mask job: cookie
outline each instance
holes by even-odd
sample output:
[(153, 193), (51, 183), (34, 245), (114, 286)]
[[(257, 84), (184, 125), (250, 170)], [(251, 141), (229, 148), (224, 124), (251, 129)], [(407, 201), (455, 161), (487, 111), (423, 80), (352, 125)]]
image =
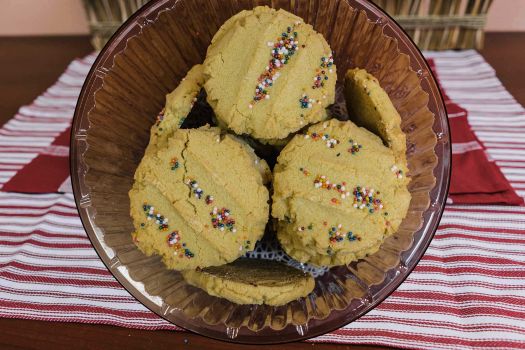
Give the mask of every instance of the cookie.
[(203, 70), (203, 66), (200, 64), (193, 66), (177, 87), (170, 93), (166, 97), (166, 101), (164, 109), (160, 112), (150, 132), (150, 140), (146, 152), (154, 151), (166, 146), (168, 141), (176, 130), (180, 128), (186, 117), (190, 112), (204, 83)]
[(248, 146), (230, 135), (222, 134), (219, 128), (203, 127), (198, 129), (176, 129), (164, 148), (145, 154), (135, 173), (135, 182), (130, 192), (130, 210), (135, 229), (133, 240), (146, 255), (159, 254), (168, 268), (180, 270), (225, 264), (236, 259), (248, 250), (252, 250), (256, 241), (262, 237), (268, 218), (269, 204), (269, 193), (263, 183), (268, 176), (269, 169), (264, 160), (259, 160)]
[(208, 103), (212, 106), (220, 124), (240, 135), (246, 134), (258, 139), (273, 142), (281, 139), (309, 124), (327, 119), (326, 107), (334, 102), (335, 94), (336, 71), (330, 47), (324, 38), (300, 18), (283, 10), (277, 10), (266, 7), (257, 7), (249, 11), (243, 11), (229, 19), (219, 30), (213, 38), (204, 63), (205, 87)]
[(365, 70), (356, 68), (347, 71), (345, 78), (344, 89), (345, 98), (350, 119), (360, 126), (364, 127), (379, 136), (394, 152), (399, 161), (405, 160), (406, 152), (406, 137), (401, 128), (401, 118), (391, 101), (388, 95), (379, 84), (379, 81)]
[(223, 298), (238, 304), (264, 304), (278, 306), (308, 295), (313, 290), (315, 283), (313, 277), (289, 266), (275, 261), (243, 258), (226, 265), (206, 268), (198, 271), (194, 270), (183, 271), (182, 275), (188, 283), (202, 289), (211, 295)]
[(385, 237), (396, 231), (407, 212), (411, 197), (407, 187), (409, 180), (405, 175), (407, 170), (403, 164), (398, 164), (392, 150), (384, 145), (379, 137), (349, 121), (344, 122), (333, 119), (310, 127), (305, 135), (296, 135), (279, 156), (274, 171), (272, 216), (279, 220), (277, 236), (284, 250), (297, 261), (323, 266), (342, 265), (361, 258), (378, 250)]

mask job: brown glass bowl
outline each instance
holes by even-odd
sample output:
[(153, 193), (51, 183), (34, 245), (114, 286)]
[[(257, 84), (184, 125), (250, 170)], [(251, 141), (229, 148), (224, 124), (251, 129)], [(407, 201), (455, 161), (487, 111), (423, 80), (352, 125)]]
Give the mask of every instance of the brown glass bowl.
[[(203, 335), (223, 340), (250, 343), (275, 343), (299, 340), (323, 334), (352, 322), (375, 307), (397, 288), (415, 266), (425, 251), (437, 227), (445, 204), (450, 174), (450, 144), (446, 112), (436, 82), (419, 50), (397, 24), (379, 8), (365, 0), (291, 0), (287, 1), (241, 0), (160, 0), (151, 2), (130, 18), (117, 32), (98, 56), (83, 87), (75, 113), (71, 143), (71, 173), (76, 201), (83, 224), (99, 256), (117, 279), (130, 293), (151, 310), (172, 323)], [(193, 65), (202, 62), (211, 39), (221, 24), (236, 12), (262, 4), (284, 9), (300, 16), (326, 37), (333, 49), (340, 83), (347, 69), (361, 66), (377, 77), (401, 115), (403, 128), (407, 135), (412, 201), (406, 218), (398, 231), (384, 242), (378, 252), (348, 266), (335, 267), (316, 279), (316, 289), (307, 297), (280, 307), (240, 305), (210, 295), (185, 283), (179, 273), (166, 269), (158, 257), (145, 257), (131, 241), (132, 223), (129, 214), (128, 191), (132, 185), (134, 172), (144, 152), (153, 120), (163, 106), (166, 93), (170, 92)]]

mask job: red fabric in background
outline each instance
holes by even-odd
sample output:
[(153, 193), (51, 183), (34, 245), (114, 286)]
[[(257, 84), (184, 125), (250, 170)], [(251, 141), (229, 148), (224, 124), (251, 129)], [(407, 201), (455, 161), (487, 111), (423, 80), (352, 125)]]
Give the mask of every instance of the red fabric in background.
[[(524, 205), (523, 197), (518, 196), (495, 162), (488, 158), (483, 144), (476, 136), (468, 122), (468, 112), (450, 99), (443, 88), (441, 87), (449, 119), (452, 147), (452, 171), (449, 198), (456, 204), (493, 204)], [(428, 61), (436, 77), (437, 74), (433, 60), (429, 59)]]
[(69, 175), (69, 154), (70, 127), (57, 136), (52, 145), (43, 149), (40, 154), (24, 167), (15, 174), (2, 188), (3, 191), (31, 193), (43, 193), (58, 192), (60, 187), (67, 179)]

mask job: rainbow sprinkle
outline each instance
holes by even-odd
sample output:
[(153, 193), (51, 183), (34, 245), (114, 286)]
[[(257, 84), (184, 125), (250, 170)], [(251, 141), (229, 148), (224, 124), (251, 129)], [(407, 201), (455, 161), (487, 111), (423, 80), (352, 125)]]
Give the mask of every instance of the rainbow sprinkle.
[(168, 235), (168, 241), (167, 239), (168, 244), (170, 247), (178, 243), (181, 239), (181, 237), (178, 231), (174, 231)]
[(156, 126), (157, 128), (164, 119), (164, 115), (165, 111), (163, 108), (160, 113), (157, 115), (156, 120), (155, 126)]
[(351, 139), (350, 138), (349, 142), (351, 145), (351, 147), (347, 151), (353, 155), (354, 155), (360, 151), (362, 147), (362, 145), (358, 144), (358, 143)]
[(376, 196), (381, 195), (379, 191), (375, 192), (374, 188), (370, 189), (365, 187), (356, 186), (353, 192), (354, 197), (354, 201), (353, 206), (358, 209), (368, 209), (371, 214), (383, 208), (383, 204), (381, 200)]
[[(335, 183), (331, 183), (325, 175), (317, 175), (313, 182), (315, 188), (321, 188), (329, 190), (333, 190), (337, 191), (340, 195), (341, 199), (345, 199), (350, 196), (351, 193), (346, 189), (346, 181), (339, 184)], [(334, 198), (331, 199), (332, 203), (337, 204), (341, 203)]]
[[(285, 65), (286, 65), (299, 48), (299, 41), (297, 40), (298, 34), (294, 29), (294, 26), (289, 26), (276, 40), (275, 42), (268, 42), (267, 45), (272, 48), (271, 51), (271, 58), (263, 73), (258, 77), (258, 84), (255, 89), (255, 94), (253, 98), (254, 103), (264, 99), (269, 99), (270, 97), (268, 90), (279, 77), (281, 75), (278, 71)], [(252, 103), (248, 107), (253, 108)], [(300, 22), (295, 23), (299, 24)]]
[[(231, 213), (229, 209), (223, 207), (220, 211), (216, 206), (210, 213), (212, 226), (222, 231), (226, 229), (234, 233), (236, 232), (235, 221), (233, 217), (231, 217)], [(187, 179), (186, 183), (197, 199), (202, 199), (204, 192), (200, 187), (197, 181), (192, 179)], [(214, 201), (214, 197), (211, 195), (206, 195), (205, 200), (206, 205), (211, 205)]]
[(331, 53), (329, 57), (322, 57), (321, 60), (321, 68), (325, 68), (329, 69), (329, 73), (332, 73), (332, 68), (334, 60), (333, 57), (333, 53)]
[(311, 231), (313, 229), (313, 225), (311, 222), (309, 225), (305, 227), (306, 226), (299, 226), (297, 227), (297, 231), (302, 232), (306, 230), (307, 229)]
[(316, 71), (316, 75), (314, 78), (314, 82), (312, 86), (313, 89), (324, 87), (324, 81), (328, 80), (329, 78), (327, 74), (327, 71), (332, 74), (332, 69), (329, 67), (332, 67), (333, 63), (333, 58), (331, 54), (329, 57), (322, 57), (321, 60), (320, 69), (319, 67)]
[(329, 134), (312, 132), (314, 133), (307, 132), (304, 136), (305, 140), (310, 138), (314, 141), (316, 141), (321, 140), (326, 141), (326, 146), (329, 148), (335, 148), (336, 145), (340, 143), (340, 141), (339, 140), (334, 138), (330, 138)]
[(404, 178), (403, 177), (403, 171), (400, 169), (395, 165), (394, 164), (391, 168), (391, 170), (395, 175), (398, 179)]
[(154, 219), (156, 224), (158, 225), (159, 230), (163, 231), (167, 231), (168, 227), (168, 219), (161, 215), (160, 213), (156, 212), (154, 207), (145, 203), (143, 205), (143, 209), (148, 221), (150, 221)]
[[(368, 209), (371, 214), (383, 208), (384, 206), (382, 200), (377, 197), (381, 194), (372, 188), (356, 186), (351, 193), (347, 188), (347, 182), (333, 183), (324, 175), (317, 175), (312, 183), (316, 189), (320, 189), (333, 190), (340, 194), (340, 198), (331, 197), (330, 202), (335, 205), (338, 205), (342, 203), (341, 201), (351, 197), (353, 193), (353, 207), (359, 209)], [(304, 172), (303, 168), (299, 169)], [(309, 173), (304, 175), (309, 176)]]
[(310, 174), (310, 173), (306, 168), (302, 168), (302, 167), (298, 169), (306, 176), (309, 176)]
[(305, 93), (302, 97), (303, 98), (299, 99), (300, 107), (303, 109), (312, 108), (314, 102), (315, 104), (316, 100), (308, 97)]
[(230, 215), (229, 209), (223, 208), (219, 210), (216, 206), (210, 213), (212, 225), (214, 228), (218, 228), (220, 231), (224, 231), (226, 229), (234, 233), (236, 232), (236, 228), (234, 227), (235, 221)]
[(179, 168), (179, 163), (177, 158), (175, 157), (173, 158), (172, 158), (170, 162), (171, 170), (175, 170)]
[(181, 243), (181, 236), (179, 232), (177, 231), (172, 231), (167, 237), (167, 243), (169, 247), (171, 247), (175, 248), (176, 252), (175, 254), (180, 256), (181, 257), (193, 258), (194, 254), (187, 248), (185, 243)]
[(342, 224), (340, 224), (336, 226), (332, 226), (328, 231), (329, 239), (331, 243), (338, 243), (342, 242), (345, 238), (345, 237), (350, 241), (360, 240), (360, 237), (354, 235), (352, 231), (344, 232), (345, 230), (342, 229)]
[(347, 239), (350, 241), (361, 240), (361, 238), (353, 234), (353, 232), (349, 231), (347, 234)]
[(194, 194), (197, 199), (201, 199), (204, 192), (203, 191), (199, 186), (198, 182), (196, 180), (188, 179), (186, 182), (186, 183), (190, 188)]

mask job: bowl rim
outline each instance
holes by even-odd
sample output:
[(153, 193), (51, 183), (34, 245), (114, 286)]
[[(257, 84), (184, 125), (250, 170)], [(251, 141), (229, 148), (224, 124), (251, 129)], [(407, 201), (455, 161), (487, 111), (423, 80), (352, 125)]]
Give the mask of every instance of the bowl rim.
[[(89, 122), (88, 115), (94, 107), (94, 101), (87, 111), (85, 109), (91, 86), (99, 75), (100, 70), (104, 70), (103, 63), (122, 52), (127, 46), (127, 40), (123, 40), (128, 33), (139, 28), (139, 34), (150, 21), (147, 17), (154, 13), (156, 19), (164, 11), (174, 8), (181, 0), (155, 0), (147, 3), (128, 18), (111, 37), (98, 54), (90, 69), (82, 86), (73, 116), (70, 138), (70, 173), (75, 204), (83, 227), (98, 256), (108, 270), (122, 287), (135, 299), (151, 311), (176, 327), (216, 340), (244, 344), (262, 344), (254, 340), (257, 336), (257, 332), (253, 332), (254, 336), (247, 338), (221, 338), (212, 330), (203, 332), (190, 324), (180, 325), (175, 323), (161, 312), (155, 310), (158, 306), (145, 297), (112, 262), (93, 229), (88, 213), (84, 207), (80, 179), (76, 170), (83, 161), (83, 155), (85, 151), (80, 151), (76, 141), (86, 140), (87, 134), (77, 134), (80, 128), (83, 115)], [(436, 110), (441, 116), (430, 111), (434, 116), (433, 130), (437, 122), (441, 122), (443, 131), (442, 139), (437, 139), (434, 150), (442, 143), (444, 147), (433, 171), (434, 175), (440, 163), (442, 168), (441, 183), (437, 181), (431, 191), (436, 191), (438, 184), (442, 185), (436, 196), (436, 200), (429, 205), (435, 207), (434, 215), (431, 219), (426, 218), (429, 208), (425, 209), (422, 216), (422, 224), (427, 224), (431, 221), (435, 221), (435, 228), (425, 235), (416, 255), (410, 258), (415, 261), (412, 265), (405, 268), (395, 282), (386, 285), (386, 293), (381, 297), (373, 300), (370, 304), (351, 319), (341, 319), (339, 325), (320, 331), (310, 330), (304, 334), (297, 333), (297, 337), (290, 339), (277, 339), (263, 342), (267, 344), (280, 344), (304, 340), (330, 333), (355, 321), (374, 309), (393, 293), (404, 282), (421, 260), (435, 235), (444, 212), (449, 191), (452, 166), (452, 149), (450, 139), (450, 126), (443, 96), (437, 78), (420, 50), (412, 39), (406, 32), (391, 16), (378, 6), (370, 1), (362, 0), (340, 0), (348, 3), (352, 7), (359, 11), (364, 11), (369, 21), (371, 21), (370, 14), (380, 14), (376, 20), (377, 24), (388, 24), (409, 43), (403, 49), (412, 51), (412, 56), (416, 58), (416, 63), (425, 68), (429, 79), (429, 89), (435, 94)], [(400, 48), (398, 38), (383, 33), (397, 42), (397, 51), (406, 55)], [(113, 47), (116, 43), (123, 46), (115, 52)], [(414, 62), (410, 61), (409, 69), (413, 71), (412, 66)], [(415, 239), (410, 248), (414, 249)]]

